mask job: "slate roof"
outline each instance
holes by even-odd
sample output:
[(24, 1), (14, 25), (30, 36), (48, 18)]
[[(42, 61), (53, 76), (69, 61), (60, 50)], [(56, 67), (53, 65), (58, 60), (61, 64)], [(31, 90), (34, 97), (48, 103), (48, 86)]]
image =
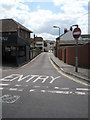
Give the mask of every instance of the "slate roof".
[[(18, 29), (22, 29), (31, 33), (33, 32), (16, 21), (12, 19), (0, 19), (0, 23), (2, 23), (2, 32), (8, 32), (17, 31)], [(1, 29), (1, 28), (0, 27), (0, 29)]]

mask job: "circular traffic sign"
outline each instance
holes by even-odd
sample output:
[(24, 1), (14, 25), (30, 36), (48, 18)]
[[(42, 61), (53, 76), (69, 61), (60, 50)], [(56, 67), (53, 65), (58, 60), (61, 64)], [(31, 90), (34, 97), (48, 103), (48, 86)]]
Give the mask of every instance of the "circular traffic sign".
[(79, 28), (75, 28), (73, 31), (73, 37), (76, 39), (80, 37), (81, 33), (81, 29)]

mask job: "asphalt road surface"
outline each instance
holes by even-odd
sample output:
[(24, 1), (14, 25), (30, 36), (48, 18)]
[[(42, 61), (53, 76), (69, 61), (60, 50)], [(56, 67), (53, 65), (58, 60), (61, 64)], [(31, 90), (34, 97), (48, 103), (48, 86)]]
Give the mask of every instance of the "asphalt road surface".
[(0, 97), (0, 103), (2, 100), (2, 117), (5, 118), (88, 118), (88, 93), (89, 91), (88, 86), (86, 86), (82, 84), (76, 82), (59, 73), (57, 69), (55, 69), (52, 63), (49, 58), (50, 53), (41, 53), (37, 58), (30, 62), (28, 64), (21, 67), (17, 68), (8, 69), (3, 71), (3, 76), (1, 80), (0, 78), (0, 92), (2, 89), (2, 94)]

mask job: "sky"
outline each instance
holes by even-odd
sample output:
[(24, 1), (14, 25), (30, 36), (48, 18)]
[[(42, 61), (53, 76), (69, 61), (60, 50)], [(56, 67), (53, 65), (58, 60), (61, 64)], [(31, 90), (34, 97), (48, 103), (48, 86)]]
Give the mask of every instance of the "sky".
[(58, 38), (59, 32), (59, 30), (52, 27), (55, 25), (59, 27), (60, 27), (60, 34), (63, 34), (64, 30), (64, 28), (67, 28), (69, 30), (71, 25), (73, 25), (78, 24), (81, 29), (83, 35), (88, 33), (88, 4), (89, 0), (0, 0), (0, 19), (12, 18), (13, 19), (20, 23), (32, 31), (33, 31), (32, 35), (31, 35), (33, 38), (34, 34), (39, 37), (43, 37), (44, 40), (55, 40), (57, 36)]

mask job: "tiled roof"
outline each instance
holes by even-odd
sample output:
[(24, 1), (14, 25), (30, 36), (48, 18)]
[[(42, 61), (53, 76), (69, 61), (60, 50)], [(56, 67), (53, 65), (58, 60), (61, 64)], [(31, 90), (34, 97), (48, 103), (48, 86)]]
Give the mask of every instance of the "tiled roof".
[[(70, 40), (66, 41), (65, 39), (65, 41), (63, 40), (59, 42), (61, 43), (59, 44), (64, 45), (66, 44), (69, 45), (67, 44), (71, 45), (69, 44), (73, 45), (77, 43), (76, 42), (75, 40)], [(78, 40), (78, 44), (85, 44), (89, 42), (88, 40)]]
[(0, 19), (0, 21), (2, 24), (2, 32), (7, 32), (11, 31), (9, 32), (13, 31), (17, 31), (18, 28), (19, 30), (19, 28), (29, 32), (32, 33), (32, 31), (22, 25), (16, 21), (12, 19)]

